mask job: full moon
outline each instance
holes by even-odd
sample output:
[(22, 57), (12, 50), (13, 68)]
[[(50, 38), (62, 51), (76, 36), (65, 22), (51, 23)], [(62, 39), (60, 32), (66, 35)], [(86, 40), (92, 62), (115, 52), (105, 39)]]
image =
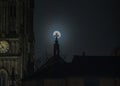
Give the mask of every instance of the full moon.
[(58, 31), (54, 31), (53, 33), (53, 37), (54, 37), (57, 38), (55, 37), (60, 38), (61, 37), (61, 33)]

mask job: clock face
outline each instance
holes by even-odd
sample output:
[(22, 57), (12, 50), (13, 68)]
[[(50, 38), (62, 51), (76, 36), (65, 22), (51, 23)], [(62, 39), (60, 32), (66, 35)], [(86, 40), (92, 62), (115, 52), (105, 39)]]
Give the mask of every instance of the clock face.
[(0, 41), (0, 53), (7, 53), (9, 49), (9, 43), (6, 41)]

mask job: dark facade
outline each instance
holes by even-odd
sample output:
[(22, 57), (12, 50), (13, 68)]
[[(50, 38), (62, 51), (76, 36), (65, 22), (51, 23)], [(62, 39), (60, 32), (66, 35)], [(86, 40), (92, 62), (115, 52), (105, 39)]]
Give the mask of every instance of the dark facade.
[(120, 84), (120, 70), (119, 72), (120, 64), (119, 65), (120, 58), (118, 57), (111, 57), (91, 56), (79, 56), (75, 55), (73, 61), (71, 63), (67, 63), (60, 57), (51, 57), (46, 64), (45, 64), (37, 71), (31, 76), (24, 79), (23, 80), (23, 86), (119, 86)]
[[(30, 68), (26, 66), (28, 66), (28, 64), (33, 65), (33, 60), (34, 42), (33, 25), (33, 12), (34, 4), (33, 0), (0, 0), (0, 86), (21, 86), (21, 79), (29, 74)], [(31, 68), (31, 71), (33, 71), (33, 68)]]

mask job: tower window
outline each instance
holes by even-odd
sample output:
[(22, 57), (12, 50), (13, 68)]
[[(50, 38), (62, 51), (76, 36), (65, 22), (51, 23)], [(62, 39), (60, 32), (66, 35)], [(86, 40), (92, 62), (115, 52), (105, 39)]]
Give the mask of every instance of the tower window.
[(9, 26), (8, 24), (9, 28), (9, 32), (13, 34), (17, 33), (16, 32), (16, 25), (15, 21), (11, 20), (10, 22), (9, 20)]
[(6, 80), (6, 74), (2, 72), (0, 74), (0, 86), (6, 86), (7, 84), (7, 80), (6, 82), (7, 78)]
[(16, 17), (16, 7), (17, 6), (13, 5), (9, 7), (9, 16), (12, 17)]

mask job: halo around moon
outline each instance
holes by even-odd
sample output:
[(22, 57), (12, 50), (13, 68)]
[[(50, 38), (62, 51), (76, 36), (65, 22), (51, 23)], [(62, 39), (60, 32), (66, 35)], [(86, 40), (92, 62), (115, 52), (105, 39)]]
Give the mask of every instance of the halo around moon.
[(53, 33), (53, 37), (54, 37), (57, 38), (55, 37), (60, 38), (61, 37), (61, 33), (58, 31), (54, 31)]

